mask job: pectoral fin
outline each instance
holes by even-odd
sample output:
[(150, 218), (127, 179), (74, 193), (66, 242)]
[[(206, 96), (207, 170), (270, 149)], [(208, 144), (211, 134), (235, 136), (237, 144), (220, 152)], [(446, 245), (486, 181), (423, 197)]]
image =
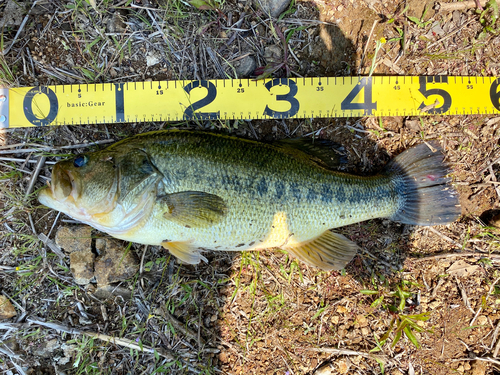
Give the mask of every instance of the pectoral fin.
[(223, 219), (227, 212), (227, 207), (222, 198), (216, 195), (203, 192), (191, 191), (170, 194), (162, 197), (161, 196), (160, 201), (164, 206), (165, 211), (163, 215), (165, 219), (172, 221), (189, 228), (205, 228), (217, 223)]
[(342, 235), (327, 231), (314, 240), (291, 247), (283, 247), (297, 258), (313, 266), (326, 270), (339, 270), (345, 267), (357, 252), (358, 246), (353, 242)]
[(175, 242), (165, 241), (160, 244), (173, 255), (180, 260), (185, 263), (190, 264), (199, 264), (201, 259), (205, 262), (208, 262), (206, 258), (201, 254), (200, 250), (192, 246), (187, 242)]

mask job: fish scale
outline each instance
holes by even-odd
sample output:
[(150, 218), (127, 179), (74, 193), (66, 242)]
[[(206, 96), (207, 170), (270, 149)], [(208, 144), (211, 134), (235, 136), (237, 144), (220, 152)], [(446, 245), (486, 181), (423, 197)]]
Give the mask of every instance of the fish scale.
[[(57, 163), (54, 168), (52, 186), (41, 191), (39, 198), (41, 202), (121, 239), (152, 245), (162, 245), (184, 262), (195, 264), (204, 258), (200, 252), (211, 250), (251, 250), (278, 247), (288, 250), (302, 260), (324, 269), (340, 269), (354, 256), (358, 247), (346, 238), (328, 230), (338, 227), (374, 218), (388, 217), (405, 223), (431, 225), (453, 221), (460, 213), (456, 194), (446, 176), (448, 171), (439, 148), (433, 152), (424, 144), (408, 150), (392, 161), (380, 175), (368, 177), (355, 176), (331, 169), (333, 154), (323, 147), (328, 141), (311, 148), (301, 140), (270, 144), (205, 132), (171, 130), (147, 133), (128, 138), (100, 151), (85, 155), (86, 165), (69, 160)], [(111, 207), (104, 186), (115, 186), (119, 186), (112, 211), (99, 213), (97, 222), (91, 214), (82, 215), (88, 207)], [(102, 173), (93, 173), (96, 168)], [(89, 191), (96, 195), (90, 198)]]

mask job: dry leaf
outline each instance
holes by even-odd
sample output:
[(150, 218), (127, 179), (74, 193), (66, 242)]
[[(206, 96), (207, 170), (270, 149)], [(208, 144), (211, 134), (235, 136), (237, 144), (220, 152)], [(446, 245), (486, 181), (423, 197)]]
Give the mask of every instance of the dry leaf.
[(480, 267), (479, 265), (472, 265), (468, 263), (463, 260), (460, 260), (454, 263), (448, 268), (447, 273), (453, 276), (462, 277), (471, 275), (481, 268)]

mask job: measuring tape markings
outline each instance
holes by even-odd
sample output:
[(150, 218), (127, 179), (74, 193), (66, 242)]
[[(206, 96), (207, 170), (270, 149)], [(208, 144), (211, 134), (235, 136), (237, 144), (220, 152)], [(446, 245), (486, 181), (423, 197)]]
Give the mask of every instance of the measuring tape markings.
[(0, 89), (0, 123), (0, 127), (16, 127), (81, 124), (116, 123), (144, 121), (177, 121), (199, 119), (223, 120), (228, 119), (276, 119), (291, 118), (432, 115), (437, 114), (500, 114), (500, 79), (495, 77), (405, 76), (376, 76), (372, 77), (318, 77), (291, 79), (279, 78), (260, 80), (240, 79), (216, 80), (166, 81), (65, 85)]

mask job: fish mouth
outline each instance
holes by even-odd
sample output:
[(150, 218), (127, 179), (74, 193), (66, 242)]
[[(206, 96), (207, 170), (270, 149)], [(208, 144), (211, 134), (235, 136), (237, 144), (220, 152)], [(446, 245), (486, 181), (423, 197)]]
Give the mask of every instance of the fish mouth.
[(67, 200), (70, 196), (74, 197), (77, 192), (77, 185), (74, 178), (72, 176), (70, 171), (68, 171), (56, 164), (53, 169), (51, 178), (51, 182), (50, 186), (54, 199), (62, 202)]

